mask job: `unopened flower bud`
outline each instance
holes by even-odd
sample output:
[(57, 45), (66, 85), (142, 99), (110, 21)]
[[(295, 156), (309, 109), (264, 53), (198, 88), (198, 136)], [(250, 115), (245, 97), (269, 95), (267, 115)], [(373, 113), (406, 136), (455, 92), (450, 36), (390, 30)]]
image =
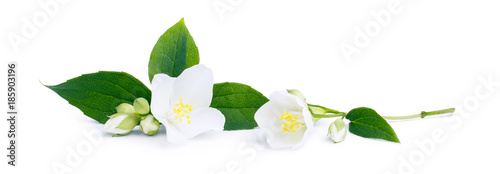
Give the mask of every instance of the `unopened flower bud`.
[(142, 98), (139, 98), (135, 99), (134, 104), (133, 102), (133, 107), (135, 110), (135, 112), (140, 113), (138, 114), (144, 115), (149, 113), (149, 105), (148, 101), (144, 98), (140, 97)]
[(309, 106), (310, 111), (314, 114), (321, 115), (323, 115), (327, 113), (326, 110), (320, 107), (313, 106)]
[(295, 89), (288, 89), (287, 92), (298, 97), (303, 100), (306, 101), (306, 98), (304, 96), (299, 90)]
[(336, 120), (329, 126), (328, 134), (330, 137), (334, 142), (334, 143), (338, 143), (342, 142), (345, 138), (347, 132), (345, 123), (342, 118), (340, 118)]
[[(318, 107), (309, 105), (308, 107), (312, 114), (319, 115), (323, 115), (327, 113), (323, 108)], [(321, 119), (322, 118), (317, 118), (313, 117), (313, 122), (315, 123)]]
[(109, 120), (104, 124), (104, 129), (108, 132), (118, 135), (125, 135), (129, 133), (139, 122), (139, 118), (134, 115), (131, 115), (118, 113), (116, 114), (111, 116)]
[(131, 104), (125, 103), (124, 103), (120, 104), (120, 105), (116, 107), (117, 113), (124, 114), (134, 114), (135, 112), (134, 108)]
[(142, 132), (148, 135), (153, 135), (157, 133), (160, 126), (159, 121), (151, 115), (148, 115), (141, 120), (140, 124), (140, 128)]

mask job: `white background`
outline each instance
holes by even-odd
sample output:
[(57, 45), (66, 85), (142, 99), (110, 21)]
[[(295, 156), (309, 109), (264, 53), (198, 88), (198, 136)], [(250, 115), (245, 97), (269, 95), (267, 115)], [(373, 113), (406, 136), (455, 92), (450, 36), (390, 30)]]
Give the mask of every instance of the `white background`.
[[(140, 172), (185, 173), (224, 173), (228, 167), (231, 173), (300, 173), (304, 172), (335, 173), (497, 173), (500, 153), (498, 135), (500, 87), (496, 86), (490, 91), (481, 83), (480, 78), (500, 81), (499, 58), (500, 37), (499, 4), (492, 1), (465, 1), (399, 0), (398, 14), (392, 14), (387, 26), (381, 26), (378, 34), (369, 37), (370, 42), (348, 60), (343, 54), (340, 46), (343, 42), (355, 46), (356, 27), (364, 31), (366, 25), (372, 25), (377, 20), (369, 13), (389, 10), (393, 1), (352, 0), (348, 1), (245, 1), (208, 0), (150, 1), (91, 1), (71, 0), (57, 3), (59, 7), (47, 21), (37, 26), (38, 32), (27, 38), (28, 43), (20, 44), (17, 53), (7, 36), (12, 33), (25, 37), (22, 32), (25, 21), (34, 22), (33, 17), (45, 12), (39, 4), (49, 0), (2, 1), (0, 8), (1, 56), (5, 63), (17, 60), (19, 77), (18, 159), (16, 167), (8, 166), (4, 154), (0, 167), (2, 173), (56, 173), (53, 166), (57, 164), (67, 166), (71, 173), (136, 173)], [(433, 110), (455, 107), (464, 112), (453, 116), (406, 121), (390, 122), (402, 144), (361, 138), (349, 133), (344, 143), (334, 144), (326, 136), (328, 125), (334, 120), (326, 118), (317, 123), (311, 136), (305, 145), (296, 150), (271, 150), (257, 140), (258, 131), (208, 132), (194, 138), (187, 144), (180, 146), (170, 144), (166, 141), (164, 128), (154, 136), (145, 136), (138, 129), (124, 137), (112, 137), (97, 123), (41, 84), (55, 85), (82, 74), (103, 70), (128, 72), (148, 85), (147, 67), (150, 53), (158, 38), (183, 17), (199, 49), (201, 62), (213, 70), (215, 82), (233, 81), (250, 85), (267, 96), (273, 91), (294, 88), (300, 89), (311, 103), (324, 105), (344, 111), (361, 106), (371, 107), (384, 115), (401, 115), (416, 114), (423, 110)], [(79, 160), (67, 160), (81, 145), (89, 145), (90, 140), (84, 132), (97, 132), (94, 136), (103, 138), (89, 147)], [(7, 121), (0, 121), (2, 154), (7, 153)], [(219, 16), (213, 3), (228, 5), (231, 9)], [(415, 142), (426, 142), (431, 151), (423, 149)], [(433, 134), (441, 133), (440, 140), (433, 139)], [(2, 99), (2, 106), (6, 106), (6, 99)], [(3, 77), (2, 86), (7, 86)], [(483, 96), (475, 94), (477, 89)]]

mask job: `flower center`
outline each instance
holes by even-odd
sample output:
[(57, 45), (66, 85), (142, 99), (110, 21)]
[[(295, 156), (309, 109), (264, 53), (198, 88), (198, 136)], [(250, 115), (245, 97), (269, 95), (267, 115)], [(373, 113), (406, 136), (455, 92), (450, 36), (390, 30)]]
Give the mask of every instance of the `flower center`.
[(296, 129), (300, 128), (305, 125), (304, 124), (304, 123), (297, 121), (299, 118), (299, 116), (295, 116), (284, 110), (283, 115), (280, 116), (280, 120), (285, 120), (283, 121), (285, 122), (281, 123), (283, 131), (290, 133), (290, 131), (294, 133), (296, 133)]
[(179, 97), (179, 103), (175, 104), (173, 111), (175, 115), (175, 118), (173, 119), (180, 121), (178, 122), (182, 122), (182, 119), (185, 117), (187, 119), (187, 123), (190, 124), (191, 124), (190, 116), (187, 114), (192, 111), (192, 105), (186, 104), (183, 103), (183, 101), (182, 97)]

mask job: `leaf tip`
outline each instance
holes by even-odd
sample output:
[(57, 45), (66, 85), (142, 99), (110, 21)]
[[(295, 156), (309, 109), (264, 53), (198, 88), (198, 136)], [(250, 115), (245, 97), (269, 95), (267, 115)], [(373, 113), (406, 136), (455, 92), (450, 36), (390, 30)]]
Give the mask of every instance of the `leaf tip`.
[(185, 25), (184, 18), (185, 17), (181, 18), (179, 22), (178, 23), (178, 24)]
[(39, 80), (39, 83), (45, 87), (49, 88), (50, 89), (51, 89), (55, 86), (53, 85), (45, 85), (45, 84), (40, 81), (42, 80)]
[(49, 86), (44, 84), (40, 81), (42, 80), (39, 80), (39, 83), (44, 86), (47, 87)]

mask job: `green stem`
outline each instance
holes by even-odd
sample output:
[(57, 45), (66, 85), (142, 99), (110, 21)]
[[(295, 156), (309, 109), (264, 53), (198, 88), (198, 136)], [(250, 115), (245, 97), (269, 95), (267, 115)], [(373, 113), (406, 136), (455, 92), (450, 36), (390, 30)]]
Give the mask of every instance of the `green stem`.
[(326, 113), (344, 113), (333, 109), (327, 108), (323, 106), (311, 104), (306, 104), (310, 107), (308, 108), (315, 107), (323, 109)]
[[(322, 106), (318, 105), (311, 104), (307, 104), (311, 113), (314, 118), (326, 118), (341, 117), (345, 117), (346, 113), (342, 112)], [(449, 109), (444, 109), (440, 110), (425, 112), (427, 111), (422, 111), (421, 113), (413, 115), (403, 116), (382, 116), (384, 119), (389, 120), (401, 120), (417, 118), (424, 118), (428, 116), (441, 115), (441, 114), (452, 113), (455, 111), (455, 108), (447, 108)]]
[(314, 118), (329, 118), (338, 117), (345, 116), (346, 113), (342, 112), (338, 112), (340, 113), (328, 114), (317, 114), (311, 113)]
[(444, 114), (449, 113), (453, 113), (455, 110), (455, 108), (450, 108), (446, 109), (427, 112), (425, 111), (423, 111), (419, 114), (404, 116), (381, 116), (385, 119), (390, 120), (401, 120), (408, 119), (419, 118), (423, 118), (429, 116)]

